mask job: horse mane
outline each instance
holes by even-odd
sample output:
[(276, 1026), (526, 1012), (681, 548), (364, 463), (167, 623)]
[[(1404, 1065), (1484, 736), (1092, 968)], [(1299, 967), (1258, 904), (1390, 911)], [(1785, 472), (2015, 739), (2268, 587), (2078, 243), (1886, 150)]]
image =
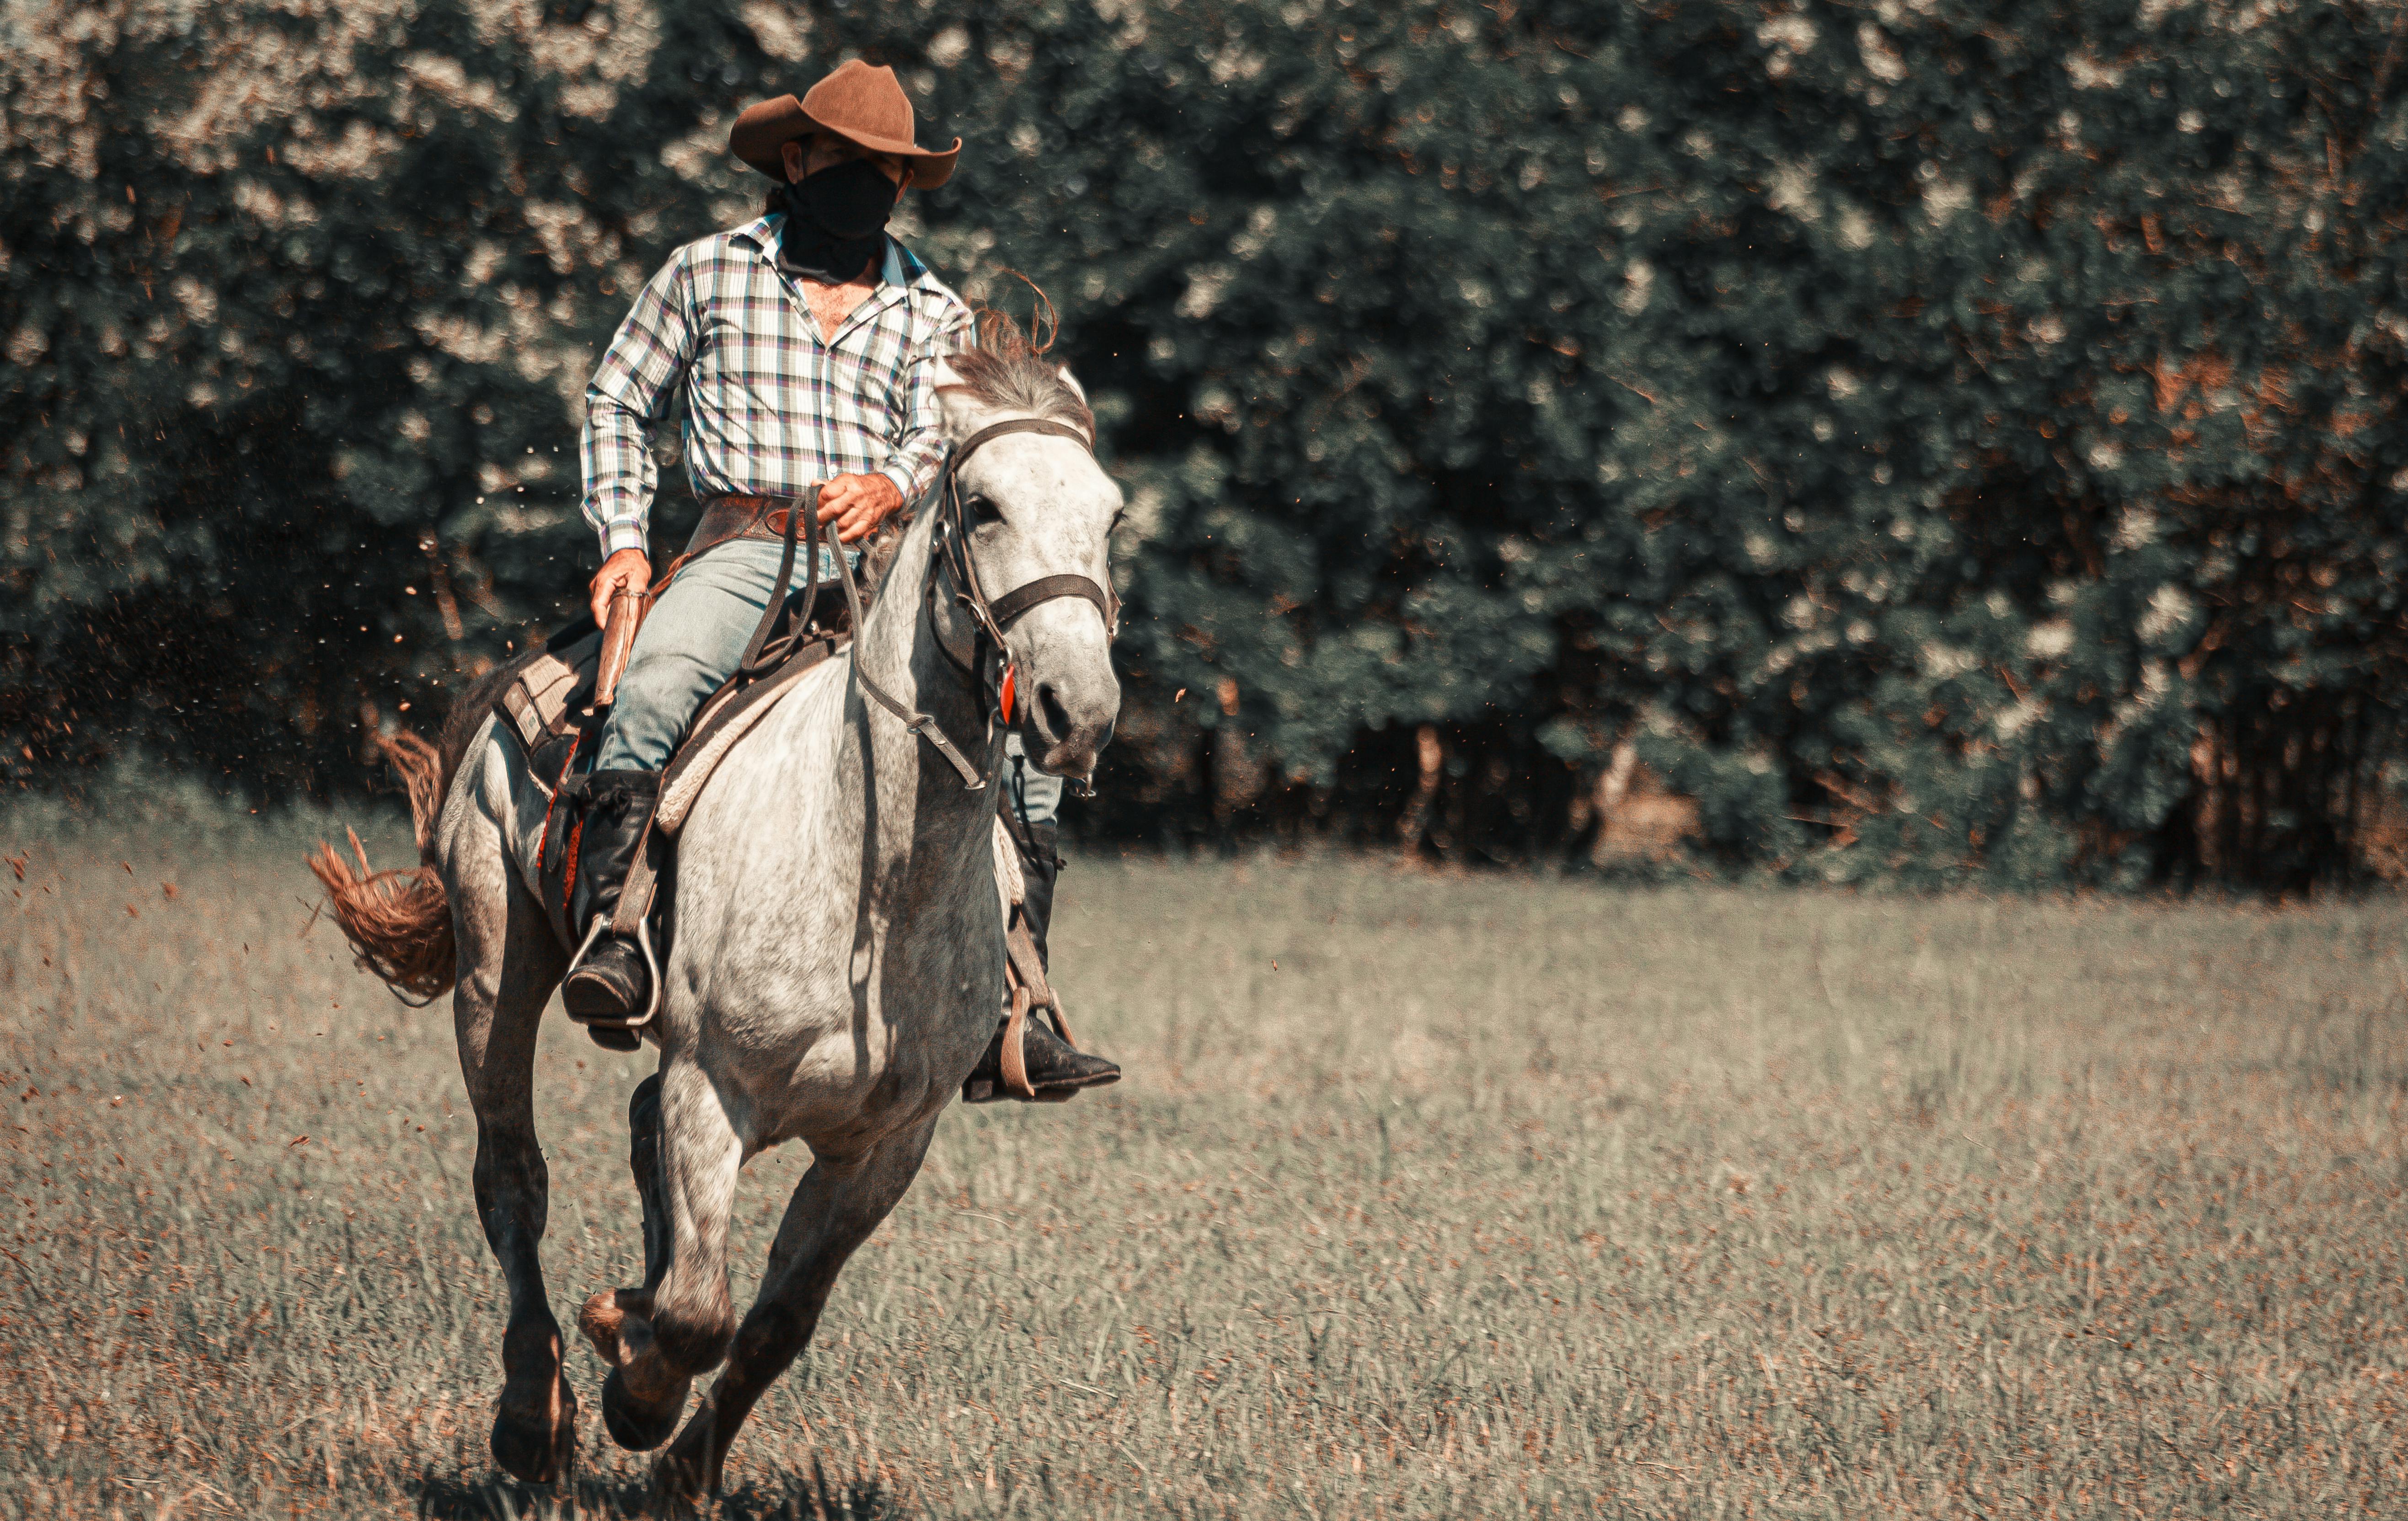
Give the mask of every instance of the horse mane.
[(1096, 426), (1091, 409), (1047, 355), (1059, 330), (1057, 322), (1039, 345), (1008, 314), (981, 307), (976, 312), (977, 345), (950, 354), (946, 361), (964, 389), (982, 403), (1001, 409), (1021, 412), (1066, 423), (1095, 438)]

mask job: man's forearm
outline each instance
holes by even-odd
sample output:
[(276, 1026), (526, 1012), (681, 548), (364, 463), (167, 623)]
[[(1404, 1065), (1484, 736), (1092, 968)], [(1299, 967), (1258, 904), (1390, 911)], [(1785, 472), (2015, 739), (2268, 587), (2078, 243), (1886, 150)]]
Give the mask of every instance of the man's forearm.
[(877, 470), (895, 483), (907, 509), (920, 500), (934, 486), (942, 466), (946, 443), (938, 428), (918, 428), (908, 434)]
[(599, 536), (604, 557), (625, 549), (646, 549), (649, 509), (656, 486), (649, 426), (644, 417), (610, 398), (588, 392), (588, 415), (582, 439), (582, 464), (586, 488), (582, 504), (584, 516)]

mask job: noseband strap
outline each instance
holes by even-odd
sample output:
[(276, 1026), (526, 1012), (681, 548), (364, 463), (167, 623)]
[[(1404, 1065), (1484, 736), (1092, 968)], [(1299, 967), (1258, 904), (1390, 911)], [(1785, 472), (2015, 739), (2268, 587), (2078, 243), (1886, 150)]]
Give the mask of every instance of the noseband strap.
[(1075, 574), (1060, 574), (1039, 578), (992, 600), (989, 610), (997, 627), (1008, 630), (1018, 618), (1040, 603), (1065, 597), (1080, 597), (1094, 603), (1109, 627), (1115, 620), (1115, 611), (1103, 589), (1091, 578)]

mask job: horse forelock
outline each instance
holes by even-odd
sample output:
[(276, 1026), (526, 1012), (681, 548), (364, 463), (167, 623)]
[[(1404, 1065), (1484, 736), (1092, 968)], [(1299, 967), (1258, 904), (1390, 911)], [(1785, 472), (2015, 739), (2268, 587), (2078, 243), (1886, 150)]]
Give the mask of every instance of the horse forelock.
[(977, 345), (948, 355), (946, 363), (970, 395), (985, 407), (1063, 422), (1095, 438), (1095, 421), (1090, 408), (1062, 375), (1060, 366), (1047, 355), (1051, 345), (1038, 346), (1009, 315), (990, 309), (979, 313)]

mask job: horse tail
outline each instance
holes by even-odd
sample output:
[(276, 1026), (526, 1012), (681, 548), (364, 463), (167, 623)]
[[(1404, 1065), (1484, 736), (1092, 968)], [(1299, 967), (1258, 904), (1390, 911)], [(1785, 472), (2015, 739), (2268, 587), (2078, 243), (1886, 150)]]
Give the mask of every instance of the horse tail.
[(353, 949), (359, 965), (389, 984), (405, 1002), (421, 1005), (451, 990), (456, 978), (456, 937), (445, 886), (432, 863), (434, 829), (443, 800), (448, 771), (442, 752), (413, 734), (400, 733), (378, 739), (385, 756), (402, 777), (409, 800), (422, 863), (412, 870), (371, 868), (355, 831), (346, 830), (358, 870), (322, 840), (308, 865), (325, 889), (334, 918)]

